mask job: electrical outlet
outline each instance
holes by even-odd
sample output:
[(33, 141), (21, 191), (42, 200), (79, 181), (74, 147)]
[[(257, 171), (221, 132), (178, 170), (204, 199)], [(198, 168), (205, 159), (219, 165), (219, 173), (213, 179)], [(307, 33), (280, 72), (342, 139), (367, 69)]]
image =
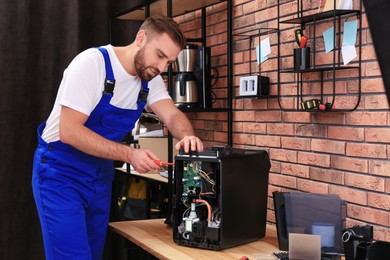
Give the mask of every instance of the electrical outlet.
[(240, 77), (240, 81), (239, 94), (241, 96), (246, 96), (257, 95), (258, 89), (258, 76), (242, 76), (244, 77)]

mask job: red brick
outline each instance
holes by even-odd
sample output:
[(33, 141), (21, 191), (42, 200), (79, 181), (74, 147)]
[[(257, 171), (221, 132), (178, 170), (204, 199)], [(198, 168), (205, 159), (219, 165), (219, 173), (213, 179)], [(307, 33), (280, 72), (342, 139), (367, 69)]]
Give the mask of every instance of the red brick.
[(364, 98), (364, 102), (366, 110), (367, 109), (387, 109), (389, 108), (389, 104), (386, 95), (375, 95), (371, 96), (368, 96)]
[(214, 141), (223, 142), (227, 143), (227, 133), (225, 132), (214, 132)]
[(232, 127), (233, 127), (232, 131), (233, 129), (233, 133), (237, 133), (245, 131), (243, 130), (244, 128), (244, 123), (240, 122), (233, 122)]
[(309, 192), (311, 193), (315, 193), (328, 194), (329, 185), (324, 183), (313, 181), (302, 179), (298, 179), (297, 182), (297, 188), (301, 191)]
[(389, 222), (388, 213), (377, 209), (373, 209), (361, 206), (349, 204), (347, 207), (347, 213), (348, 217), (355, 218), (360, 220), (382, 225), (387, 226), (389, 225)]
[(282, 121), (293, 123), (291, 122), (298, 123), (309, 123), (311, 118), (311, 114), (306, 112), (282, 112)]
[(381, 241), (385, 241), (390, 242), (390, 228), (388, 227), (374, 226), (374, 240)]
[(234, 134), (233, 137), (233, 142), (239, 144), (251, 145), (255, 145), (255, 140), (254, 135), (242, 134)]
[(379, 65), (377, 61), (373, 62), (369, 62), (365, 63), (363, 67), (362, 68), (362, 72), (363, 76), (379, 76), (381, 75), (381, 71), (379, 67)]
[(352, 203), (363, 205), (367, 205), (367, 193), (368, 192), (357, 189), (344, 186), (341, 186), (331, 185), (329, 189), (329, 193), (331, 194), (335, 194), (339, 195), (342, 199)]
[(369, 60), (376, 59), (376, 55), (375, 50), (373, 45), (367, 45), (362, 47), (362, 60)]
[(243, 126), (243, 132), (248, 133), (265, 134), (266, 134), (266, 129), (267, 125), (266, 124), (258, 123), (244, 123)]
[(336, 170), (332, 170), (320, 168), (310, 167), (310, 179), (318, 181), (333, 183), (338, 184), (343, 184), (344, 182), (344, 173)]
[(344, 124), (345, 118), (345, 114), (343, 113), (314, 113), (313, 119), (313, 123), (328, 124), (333, 124), (331, 125), (340, 124)]
[(384, 192), (384, 189), (385, 179), (383, 178), (371, 176), (366, 175), (349, 173), (345, 173), (345, 185), (374, 191), (383, 192)]
[(330, 155), (325, 154), (321, 154), (304, 152), (298, 152), (298, 162), (302, 164), (312, 165), (316, 166), (329, 167), (330, 165)]
[(233, 113), (233, 120), (236, 121), (254, 121), (255, 116), (255, 112), (253, 111), (237, 111)]
[(256, 146), (265, 147), (279, 147), (281, 146), (280, 137), (276, 136), (269, 136), (261, 135), (257, 135), (255, 141)]
[(203, 120), (191, 120), (191, 123), (195, 130), (196, 129), (204, 129), (205, 127), (205, 121)]
[(196, 134), (201, 140), (206, 141), (206, 140), (210, 141), (214, 140), (214, 136), (212, 131), (197, 130), (196, 133)]
[(387, 148), (383, 145), (379, 144), (375, 144), (355, 143), (347, 143), (346, 150), (346, 155), (351, 156), (361, 157), (378, 158), (387, 158), (386, 149)]
[(390, 161), (386, 160), (370, 160), (369, 163), (369, 173), (370, 173), (374, 175), (378, 175), (386, 177), (390, 177)]
[(263, 110), (267, 108), (267, 102), (266, 102), (263, 100), (245, 99), (244, 98), (243, 106), (244, 104), (244, 109), (251, 110), (255, 110), (253, 109), (259, 110)]
[(276, 221), (275, 216), (275, 212), (272, 210), (267, 210), (267, 221), (274, 223), (276, 222), (275, 219)]
[(385, 192), (389, 194), (390, 192), (390, 179), (387, 179), (385, 183)]
[(390, 143), (390, 129), (388, 128), (366, 128), (365, 130), (365, 134), (366, 138), (364, 139), (368, 142), (383, 143)]
[(363, 128), (349, 127), (341, 126), (343, 127), (333, 126), (328, 126), (328, 138), (335, 139), (343, 140), (358, 141), (363, 141), (364, 139), (364, 130)]
[(221, 120), (222, 118), (225, 119), (227, 118), (227, 113), (223, 112), (219, 112), (217, 113), (186, 113), (187, 117), (190, 114), (192, 114), (196, 119), (201, 120), (201, 119), (206, 120)]
[(390, 196), (387, 194), (368, 193), (368, 205), (376, 208), (385, 210), (390, 211)]
[(276, 173), (280, 173), (281, 171), (281, 163), (277, 161), (272, 161), (271, 166), (270, 172)]
[(309, 124), (308, 124), (304, 124), (306, 125), (297, 125), (296, 128), (296, 134), (299, 136), (303, 136), (322, 137), (326, 137), (326, 136), (327, 131), (326, 126)]
[(387, 158), (390, 159), (390, 145), (387, 145)]
[(270, 153), (269, 155), (272, 160), (277, 160), (285, 162), (297, 162), (297, 151), (293, 151), (278, 149), (270, 149)]
[(381, 77), (376, 77), (378, 78), (374, 78), (364, 79), (362, 82), (362, 86), (361, 84), (362, 89), (362, 93), (378, 93), (382, 92), (382, 94), (385, 90), (383, 80)]
[(346, 143), (345, 142), (337, 141), (332, 141), (328, 139), (327, 140), (321, 139), (313, 139), (311, 142), (311, 150), (314, 151), (329, 153), (334, 154), (345, 154), (345, 147)]
[(373, 125), (380, 126), (386, 126), (388, 123), (387, 116), (388, 118), (388, 113), (386, 112), (354, 112), (352, 113), (347, 113), (346, 116), (346, 124), (353, 125), (364, 125), (375, 126)]
[(281, 112), (279, 111), (264, 111), (259, 112), (255, 112), (255, 120), (258, 122), (277, 122), (281, 121)]
[(330, 166), (333, 168), (342, 170), (346, 170), (351, 171), (363, 173), (368, 173), (368, 162), (367, 160), (354, 158), (339, 156), (331, 156), (331, 162)]
[(269, 183), (274, 185), (291, 188), (296, 188), (296, 177), (291, 177), (291, 176), (272, 174), (273, 173), (269, 174)]
[(267, 134), (276, 135), (283, 135), (281, 136), (290, 135), (294, 135), (294, 125), (292, 124), (267, 124)]
[(296, 164), (285, 163), (281, 163), (280, 173), (285, 174), (303, 178), (309, 178), (309, 166), (307, 166)]
[(252, 13), (258, 10), (258, 6), (257, 1), (251, 1), (245, 4), (243, 4), (243, 12), (245, 15), (251, 13)]
[(222, 121), (219, 121), (214, 120), (210, 121), (204, 121), (205, 125), (204, 128), (206, 129), (210, 129), (216, 131), (222, 131)]
[(227, 42), (227, 34), (225, 33), (221, 33), (223, 34), (212, 35), (208, 36), (206, 42), (207, 46), (212, 46), (221, 44)]
[(310, 139), (305, 138), (293, 137), (282, 137), (281, 140), (282, 148), (292, 149), (297, 150), (309, 150), (310, 148)]

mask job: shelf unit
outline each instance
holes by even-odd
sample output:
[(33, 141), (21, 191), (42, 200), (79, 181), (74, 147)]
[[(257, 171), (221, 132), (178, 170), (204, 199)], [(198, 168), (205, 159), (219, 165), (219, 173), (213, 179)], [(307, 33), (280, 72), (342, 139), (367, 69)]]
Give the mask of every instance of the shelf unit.
[[(278, 29), (276, 28), (259, 28), (253, 29), (236, 33), (233, 35), (233, 39), (242, 40), (244, 40), (248, 39), (249, 41), (249, 49), (248, 47), (249, 53), (249, 76), (252, 76), (252, 46), (257, 38), (258, 42), (258, 43), (260, 47), (259, 51), (261, 54), (261, 37), (264, 36), (276, 33), (278, 33)], [(244, 96), (236, 96), (233, 98), (238, 99), (264, 99), (275, 98), (278, 96), (276, 95), (248, 95)], [(261, 64), (262, 63), (258, 64), (258, 71), (253, 75), (262, 75)], [(277, 43), (278, 48), (279, 48), (279, 44)], [(279, 63), (279, 58), (278, 61)]]
[[(227, 85), (227, 106), (224, 108), (193, 108), (189, 109), (185, 108), (179, 108), (184, 112), (228, 112), (228, 145), (232, 146), (232, 107), (233, 91), (231, 86), (233, 85), (232, 68), (232, 0), (204, 0), (200, 1), (182, 0), (146, 0), (144, 1), (132, 1), (135, 2), (115, 13), (111, 18), (111, 24), (113, 20), (142, 21), (147, 17), (151, 15), (164, 15), (174, 17), (198, 10), (202, 10), (201, 23), (201, 30), (202, 36), (199, 38), (187, 38), (187, 42), (194, 42), (201, 43), (201, 45), (206, 46), (206, 7), (224, 2), (228, 2), (227, 18), (228, 52), (227, 50), (228, 57), (227, 68), (228, 66)], [(167, 72), (163, 73), (163, 75), (167, 76), (167, 83), (170, 94), (172, 94), (173, 78), (174, 73), (171, 67), (169, 67)], [(111, 34), (111, 26), (110, 27), (110, 36)]]
[[(334, 109), (326, 110), (332, 112), (347, 112), (355, 110), (359, 105), (361, 97), (361, 69), (362, 47), (362, 32), (361, 34), (362, 22), (361, 16), (362, 10), (362, 0), (359, 0), (359, 10), (337, 10), (335, 3), (334, 10), (305, 14), (309, 11), (303, 9), (303, 0), (297, 0), (297, 10), (295, 13), (284, 15), (281, 21), (280, 0), (278, 0), (278, 26), (279, 32), (278, 36), (280, 45), (280, 24), (286, 24), (299, 25), (303, 31), (307, 25), (313, 26), (313, 37), (309, 38), (312, 40), (311, 68), (302, 70), (290, 69), (282, 69), (279, 61), (278, 74), (278, 102), (282, 111), (302, 111), (313, 112), (321, 110), (299, 110), (300, 102), (304, 102), (303, 97), (303, 78), (302, 74), (316, 72), (320, 74), (320, 97), (321, 103), (324, 103), (324, 74), (332, 71), (332, 85), (331, 102), (327, 102), (333, 106), (337, 97), (336, 88), (336, 72), (344, 70), (358, 70), (358, 89), (356, 95), (356, 102), (354, 106), (350, 108)], [(341, 18), (356, 16), (358, 23), (358, 55), (357, 65), (341, 65)], [(326, 22), (327, 18), (334, 27), (333, 48), (333, 61), (331, 65), (316, 65), (318, 35), (316, 35), (317, 23), (321, 21)], [(296, 79), (297, 88), (296, 99), (296, 109), (284, 108), (282, 104), (281, 78), (280, 73), (296, 73)], [(279, 48), (279, 59), (282, 59)], [(312, 10), (310, 12), (316, 12)]]
[[(145, 0), (140, 2), (132, 1), (131, 5), (115, 13), (110, 19), (110, 36), (111, 34), (111, 30), (112, 20), (116, 19), (134, 21), (142, 21), (147, 17), (151, 15), (165, 15), (169, 17), (173, 17), (201, 9), (202, 13), (202, 37), (198, 39), (187, 39), (188, 42), (201, 42), (203, 46), (206, 46), (206, 7), (223, 2), (227, 2), (227, 30), (228, 40), (227, 44), (228, 48), (227, 53), (228, 58), (227, 65), (228, 68), (227, 83), (228, 94), (227, 99), (228, 104), (226, 108), (194, 109), (182, 109), (183, 112), (227, 112), (228, 118), (228, 145), (232, 147), (232, 124), (233, 120), (232, 111), (232, 101), (233, 91), (231, 86), (233, 85), (233, 70), (232, 66), (233, 62), (232, 53), (232, 27), (233, 7), (232, 0), (203, 0), (199, 1), (187, 0)], [(172, 166), (168, 166), (168, 193), (172, 194), (173, 173)], [(173, 161), (173, 156), (172, 143), (173, 137), (169, 132), (168, 137), (168, 161)], [(170, 66), (167, 73), (168, 85), (168, 89), (171, 94), (173, 83), (173, 72), (171, 66)], [(169, 213), (171, 210), (172, 204), (169, 201)], [(169, 223), (171, 219), (167, 218), (166, 222)]]

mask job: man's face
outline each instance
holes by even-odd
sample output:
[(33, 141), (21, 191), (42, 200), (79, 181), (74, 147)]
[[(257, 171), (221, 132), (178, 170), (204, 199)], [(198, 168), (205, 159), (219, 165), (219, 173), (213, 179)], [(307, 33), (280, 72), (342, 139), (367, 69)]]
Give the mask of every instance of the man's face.
[(135, 56), (135, 66), (137, 74), (141, 79), (143, 81), (149, 81), (158, 75), (166, 70), (169, 65), (175, 61), (180, 51), (180, 49), (171, 39), (166, 33), (159, 35), (155, 35), (141, 47), (138, 51)]

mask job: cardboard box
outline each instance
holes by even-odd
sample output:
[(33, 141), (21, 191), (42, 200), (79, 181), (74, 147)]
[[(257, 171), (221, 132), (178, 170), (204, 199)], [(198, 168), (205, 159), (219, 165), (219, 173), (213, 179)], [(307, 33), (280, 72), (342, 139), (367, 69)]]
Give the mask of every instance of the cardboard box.
[[(150, 150), (155, 154), (163, 161), (168, 161), (168, 137), (140, 137), (138, 141), (139, 145), (141, 149), (146, 149)], [(178, 151), (175, 148), (175, 146), (178, 141), (174, 137), (173, 142), (173, 148), (172, 146), (173, 154), (173, 158), (177, 155)]]

